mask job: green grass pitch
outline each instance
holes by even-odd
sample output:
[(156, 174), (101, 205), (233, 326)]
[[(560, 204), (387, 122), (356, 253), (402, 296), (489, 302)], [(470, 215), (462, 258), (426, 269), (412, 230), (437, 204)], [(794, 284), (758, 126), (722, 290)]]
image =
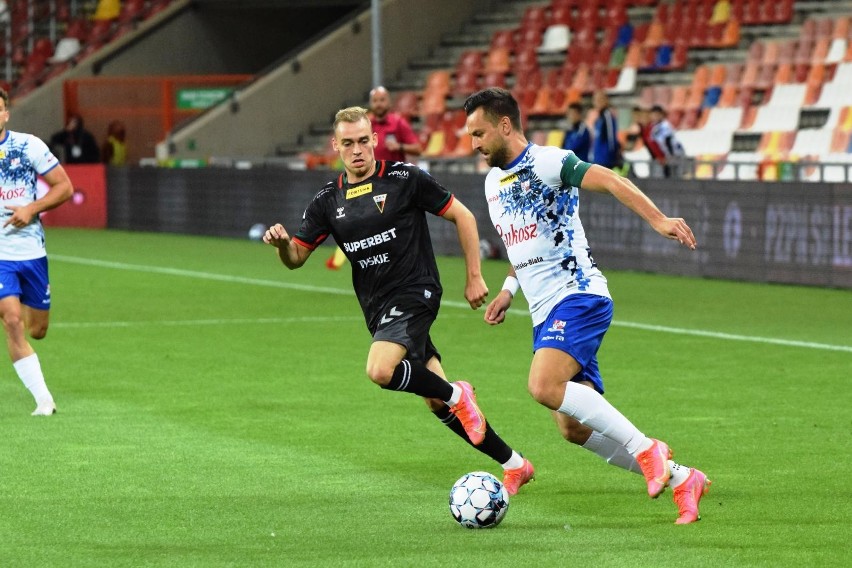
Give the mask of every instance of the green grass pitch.
[[(702, 504), (702, 522), (675, 527), (676, 510), (668, 490), (659, 500), (648, 500), (643, 481), (560, 439), (548, 413), (526, 394), (532, 328), (521, 297), (504, 325), (489, 327), (463, 303), (463, 264), (459, 258), (440, 258), (445, 303), (432, 332), (449, 376), (476, 384), (480, 403), (496, 430), (537, 465), (537, 480), (512, 499), (505, 521), (495, 530), (469, 531), (454, 524), (446, 502), (452, 482), (467, 471), (488, 470), (500, 476), (499, 466), (467, 446), (434, 419), (415, 396), (379, 390), (363, 373), (370, 342), (345, 269), (334, 273), (322, 265), (329, 250), (321, 249), (302, 270), (290, 272), (280, 265), (272, 248), (250, 241), (120, 232), (48, 229), (54, 307), (48, 338), (34, 343), (60, 411), (54, 418), (29, 417), (34, 404), (8, 364), (0, 384), (0, 566), (214, 567), (531, 566), (847, 566), (849, 562), (852, 341), (852, 293), (848, 291), (693, 279), (605, 270), (615, 299), (615, 321), (599, 354), (610, 400), (647, 434), (667, 439), (681, 463), (700, 466), (715, 483)], [(506, 264), (490, 260), (483, 268), (494, 297), (504, 279)]]

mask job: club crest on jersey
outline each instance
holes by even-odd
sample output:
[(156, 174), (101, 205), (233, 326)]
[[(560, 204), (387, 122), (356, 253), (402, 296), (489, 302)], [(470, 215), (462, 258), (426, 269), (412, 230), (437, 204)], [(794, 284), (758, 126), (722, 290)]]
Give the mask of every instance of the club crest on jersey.
[(352, 188), (348, 189), (346, 193), (346, 199), (352, 199), (372, 192), (372, 182)]
[(518, 180), (518, 178), (517, 174), (511, 174), (509, 175), (504, 177), (499, 181), (500, 187), (504, 187), (513, 183)]
[(530, 189), (530, 181), (528, 180), (523, 180), (525, 181), (521, 181), (521, 188), (523, 192), (528, 192)]
[(339, 219), (345, 216), (344, 207), (338, 207), (337, 209), (337, 213), (336, 218)]
[(562, 320), (554, 320), (553, 325), (546, 331), (553, 332), (564, 332), (566, 322)]
[(386, 201), (387, 194), (381, 194), (373, 197), (373, 199), (380, 213), (383, 213), (384, 206)]

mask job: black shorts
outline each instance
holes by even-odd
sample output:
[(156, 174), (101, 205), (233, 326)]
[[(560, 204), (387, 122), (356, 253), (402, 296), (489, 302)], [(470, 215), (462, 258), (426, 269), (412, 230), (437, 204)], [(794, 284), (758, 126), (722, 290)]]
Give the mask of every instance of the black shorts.
[(400, 344), (407, 349), (406, 358), (413, 362), (425, 364), (433, 357), (440, 359), (440, 355), (431, 340), (429, 333), (431, 326), (436, 319), (440, 299), (433, 303), (426, 303), (420, 298), (413, 298), (409, 296), (400, 296), (395, 301), (389, 302), (370, 330), (374, 341), (385, 341)]

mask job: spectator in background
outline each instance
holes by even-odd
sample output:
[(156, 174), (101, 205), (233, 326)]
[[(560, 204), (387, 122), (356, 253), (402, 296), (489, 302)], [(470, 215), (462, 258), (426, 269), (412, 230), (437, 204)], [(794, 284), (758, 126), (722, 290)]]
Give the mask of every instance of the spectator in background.
[(678, 140), (673, 126), (666, 118), (666, 113), (662, 106), (656, 105), (651, 108), (649, 128), (649, 149), (657, 162), (662, 165), (664, 178), (679, 177), (682, 163), (686, 155), (684, 148)]
[(650, 177), (662, 177), (662, 165), (665, 161), (665, 156), (657, 143), (651, 136), (652, 124), (650, 116), (650, 109), (647, 107), (638, 106), (633, 108), (633, 117), (634, 123), (630, 128), (630, 134), (635, 134), (638, 139), (644, 145), (651, 157), (652, 161), (649, 165)]
[(49, 144), (54, 153), (59, 153), (62, 157), (61, 162), (68, 164), (100, 163), (100, 152), (95, 138), (89, 131), (85, 129), (82, 117), (77, 114), (71, 114), (64, 129), (53, 134)]
[(589, 161), (589, 152), (591, 144), (591, 136), (588, 128), (583, 119), (583, 108), (580, 103), (574, 102), (569, 105), (566, 114), (569, 126), (565, 133), (565, 137), (563, 143), (563, 149), (570, 150), (580, 159), (584, 161)]
[(408, 122), (401, 114), (391, 111), (391, 96), (385, 87), (377, 85), (370, 93), (370, 116), (374, 130), (378, 136), (378, 140), (375, 152), (376, 160), (384, 160), (406, 162), (406, 156), (416, 156), (421, 154), (422, 150), (418, 137)]
[[(386, 160), (390, 162), (407, 162), (406, 156), (418, 156), (422, 151), (419, 139), (408, 122), (401, 114), (391, 111), (391, 98), (387, 89), (382, 86), (378, 86), (370, 91), (370, 110), (369, 114), (374, 132), (378, 135), (375, 150), (375, 159), (380, 160)], [(346, 256), (338, 246), (334, 252), (326, 261), (326, 267), (332, 270), (338, 270), (346, 261)]]
[(124, 123), (115, 119), (108, 125), (107, 136), (101, 151), (101, 156), (103, 163), (113, 166), (124, 166), (126, 163), (126, 129)]
[(614, 114), (610, 106), (607, 94), (603, 90), (594, 92), (593, 99), (594, 108), (599, 112), (594, 124), (594, 131), (592, 147), (590, 158), (592, 162), (609, 169), (621, 168), (623, 162), (621, 148), (618, 138), (618, 125)]

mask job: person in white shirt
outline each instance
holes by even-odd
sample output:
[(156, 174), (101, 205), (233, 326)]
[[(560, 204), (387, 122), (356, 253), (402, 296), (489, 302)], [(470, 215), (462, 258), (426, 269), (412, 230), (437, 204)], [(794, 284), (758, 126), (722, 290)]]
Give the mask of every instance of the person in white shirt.
[[(6, 335), (8, 351), (18, 376), (34, 397), (37, 406), (32, 414), (46, 416), (54, 414), (56, 407), (53, 397), (46, 385), (38, 357), (27, 338), (42, 339), (47, 334), (51, 301), (44, 230), (39, 218), (41, 212), (57, 207), (72, 196), (73, 186), (66, 172), (44, 142), (33, 135), (7, 130), (9, 95), (0, 88), (0, 221), (0, 314)], [(42, 198), (37, 198), (37, 180), (40, 175), (50, 187)]]
[(534, 327), (533, 357), (527, 387), (534, 400), (551, 410), (564, 438), (591, 451), (612, 464), (645, 476), (649, 495), (656, 499), (671, 483), (679, 513), (677, 524), (691, 523), (699, 519), (698, 503), (710, 483), (703, 472), (671, 462), (672, 453), (666, 443), (646, 436), (602, 396), (604, 389), (596, 355), (612, 318), (612, 302), (606, 279), (594, 261), (579, 215), (579, 189), (609, 193), (651, 225), (660, 234), (693, 249), (697, 246), (693, 233), (683, 218), (668, 218), (632, 182), (609, 169), (580, 160), (571, 151), (532, 144), (524, 136), (518, 102), (505, 89), (490, 88), (471, 95), (464, 104), (467, 117), (466, 126), (474, 147), (491, 167), (485, 181), (485, 194), (491, 219), (504, 244), (511, 266), (502, 290), (486, 308), (485, 321), (493, 326), (503, 322), (516, 292), (522, 288), (528, 301)]

